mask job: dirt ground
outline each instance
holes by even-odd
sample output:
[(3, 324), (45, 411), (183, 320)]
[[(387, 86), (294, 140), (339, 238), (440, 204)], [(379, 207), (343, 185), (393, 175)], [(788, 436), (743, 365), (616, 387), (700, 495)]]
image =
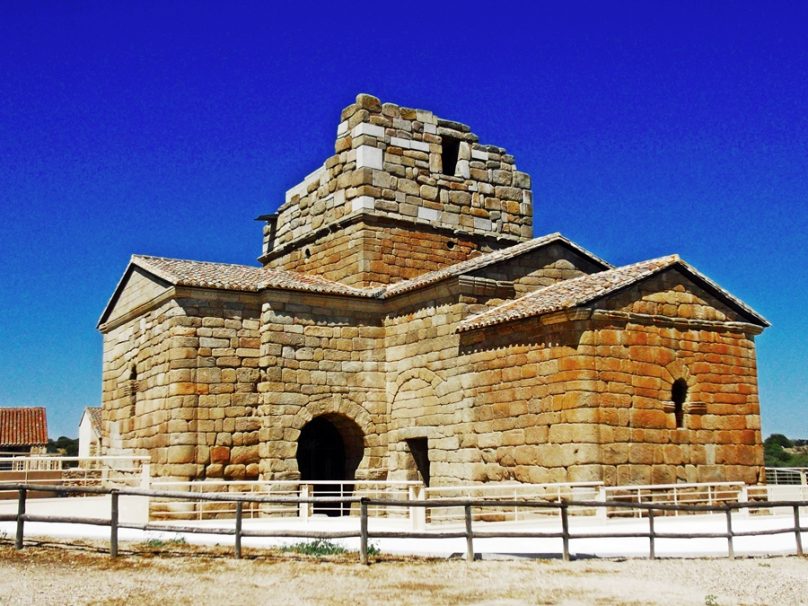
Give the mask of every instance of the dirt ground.
[(469, 564), (465, 561), (387, 556), (374, 556), (371, 566), (358, 565), (356, 554), (320, 557), (247, 549), (243, 560), (236, 561), (228, 550), (180, 545), (124, 545), (119, 559), (111, 559), (101, 546), (88, 543), (57, 544), (42, 541), (17, 552), (10, 544), (0, 545), (0, 604), (181, 605), (231, 604), (360, 605), (366, 604), (473, 605), (682, 604), (715, 605), (758, 604), (808, 604), (808, 559), (795, 557), (758, 559), (630, 560), (485, 560)]

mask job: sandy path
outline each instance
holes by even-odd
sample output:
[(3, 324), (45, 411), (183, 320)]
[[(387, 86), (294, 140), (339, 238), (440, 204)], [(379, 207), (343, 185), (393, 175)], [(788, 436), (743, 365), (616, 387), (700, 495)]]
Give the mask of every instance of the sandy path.
[(629, 560), (623, 561), (585, 560), (566, 563), (554, 560), (479, 561), (472, 564), (456, 561), (383, 557), (368, 568), (357, 564), (354, 556), (321, 559), (259, 551), (238, 562), (225, 553), (189, 553), (192, 547), (165, 548), (156, 556), (141, 546), (127, 546), (127, 556), (114, 560), (92, 548), (32, 547), (19, 552), (5, 545), (0, 550), (0, 604), (102, 604), (106, 605), (175, 604), (329, 604), (358, 606), (363, 604), (474, 605), (561, 604), (775, 604), (780, 605), (808, 603), (808, 560), (795, 557), (735, 560)]

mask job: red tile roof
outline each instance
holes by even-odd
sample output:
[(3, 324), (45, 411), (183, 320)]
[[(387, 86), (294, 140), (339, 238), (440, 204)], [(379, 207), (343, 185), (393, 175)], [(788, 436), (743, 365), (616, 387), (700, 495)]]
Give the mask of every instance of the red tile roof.
[(131, 263), (174, 285), (254, 292), (269, 288), (382, 299), (408, 292), (498, 263), (503, 262), (556, 242), (563, 243), (606, 268), (612, 267), (606, 262), (557, 233), (553, 233), (473, 258), (436, 271), (427, 272), (419, 276), (383, 287), (373, 287), (361, 288), (353, 287), (315, 275), (273, 268), (175, 259), (142, 255), (133, 255)]
[(45, 407), (31, 407), (27, 408), (0, 408), (0, 448), (13, 446), (46, 445), (48, 440), (46, 413)]
[(165, 258), (140, 255), (133, 255), (131, 263), (175, 285), (252, 292), (268, 288), (320, 293), (327, 294), (370, 297), (380, 289), (361, 289), (352, 287), (314, 275), (272, 268)]
[(556, 232), (475, 257), (438, 270), (428, 272), (414, 278), (392, 284), (386, 287), (384, 297), (386, 298), (421, 288), (441, 281), (448, 278), (458, 276), (518, 257), (553, 243), (563, 243), (606, 269), (612, 267), (608, 263), (569, 240), (559, 233)]
[(89, 418), (90, 418), (91, 424), (96, 430), (96, 431), (100, 432), (103, 424), (102, 419), (102, 407), (87, 407), (85, 410)]
[(754, 322), (762, 326), (769, 326), (768, 321), (694, 268), (675, 255), (670, 255), (575, 278), (553, 284), (537, 290), (466, 319), (458, 324), (457, 331), (461, 332), (569, 309), (586, 304), (645, 279), (665, 269), (675, 266), (731, 304), (735, 306)]

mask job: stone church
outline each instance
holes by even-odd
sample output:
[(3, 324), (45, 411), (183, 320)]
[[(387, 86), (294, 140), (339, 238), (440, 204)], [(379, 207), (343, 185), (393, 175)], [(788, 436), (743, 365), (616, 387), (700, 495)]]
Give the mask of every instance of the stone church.
[(333, 155), (287, 193), (276, 213), (258, 217), (264, 224), (259, 267), (134, 255), (98, 323), (103, 336), (103, 443), (108, 454), (150, 454), (155, 475), (176, 478), (344, 480), (420, 479), (431, 485), (505, 481), (531, 482), (588, 481), (622, 484), (731, 480), (757, 483), (763, 466), (754, 339), (768, 325), (767, 320), (674, 254), (617, 268), (558, 233), (533, 238), (531, 179), (501, 147), (481, 143), (466, 125), (424, 111), (396, 106), (363, 94), (342, 111)]

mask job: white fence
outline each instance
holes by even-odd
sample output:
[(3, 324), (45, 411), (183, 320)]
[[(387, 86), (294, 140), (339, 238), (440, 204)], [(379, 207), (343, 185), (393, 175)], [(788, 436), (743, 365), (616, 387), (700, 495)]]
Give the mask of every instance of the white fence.
[[(430, 487), (424, 488), (424, 499), (434, 501), (468, 499), (476, 501), (500, 501), (557, 503), (573, 501), (585, 501), (602, 500), (603, 482), (574, 482), (567, 483), (527, 484), (507, 483)], [(556, 510), (522, 506), (515, 504), (507, 508), (474, 507), (471, 515), (478, 521), (523, 521), (557, 514)], [(432, 523), (456, 523), (464, 520), (465, 512), (462, 506), (454, 507), (426, 508), (426, 520)], [(584, 509), (572, 507), (569, 513), (577, 515), (594, 514), (594, 509), (590, 508)]]
[[(404, 500), (421, 498), (422, 483), (414, 481), (356, 481), (348, 482), (324, 481), (241, 481), (211, 480), (188, 482), (155, 480), (151, 485), (154, 490), (191, 493), (200, 495), (223, 494), (289, 499), (321, 499), (316, 503), (265, 502), (253, 501), (246, 503), (242, 513), (245, 518), (270, 517), (295, 517), (307, 519), (315, 515), (337, 516), (342, 515), (358, 515), (358, 504), (346, 500), (353, 498)], [(151, 513), (152, 519), (181, 520), (231, 518), (235, 515), (235, 504), (231, 501), (208, 501), (203, 498), (184, 497), (158, 498), (152, 500)], [(373, 517), (393, 517), (406, 518), (408, 513), (400, 508), (388, 509), (375, 505), (368, 513)], [(322, 502), (322, 499), (334, 499), (334, 502)]]
[[(87, 524), (110, 527), (110, 556), (118, 556), (118, 534), (121, 529), (199, 534), (232, 535), (235, 558), (242, 557), (242, 538), (288, 538), (293, 537), (327, 539), (359, 538), (360, 563), (369, 564), (370, 539), (466, 539), (466, 561), (473, 562), (475, 558), (474, 540), (479, 539), (514, 538), (529, 539), (560, 539), (562, 559), (567, 560), (571, 558), (570, 541), (575, 540), (599, 540), (648, 539), (648, 558), (656, 558), (656, 541), (660, 539), (725, 539), (727, 557), (735, 558), (735, 538), (793, 535), (795, 553), (800, 556), (804, 555), (802, 537), (808, 528), (801, 524), (801, 509), (808, 508), (808, 501), (727, 503), (720, 505), (679, 505), (600, 501), (580, 502), (560, 502), (454, 499), (429, 502), (424, 500), (377, 500), (354, 496), (324, 501), (319, 498), (302, 499), (203, 493), (195, 495), (173, 491), (169, 493), (137, 489), (119, 489), (55, 487), (20, 484), (13, 487), (17, 491), (16, 514), (0, 514), (0, 522), (15, 522), (15, 548), (23, 549), (25, 541), (25, 527), (27, 523)], [(359, 528), (314, 530), (299, 526), (288, 528), (245, 528), (243, 524), (244, 505), (252, 501), (280, 504), (293, 503), (298, 505), (340, 502), (349, 505), (357, 504), (359, 509)], [(158, 525), (127, 522), (121, 515), (121, 499), (137, 497), (201, 500), (213, 502), (231, 502), (235, 504), (235, 517), (223, 526)], [(371, 529), (368, 522), (370, 506), (399, 507), (407, 510), (442, 507), (463, 507), (464, 524), (435, 531)], [(27, 494), (42, 490), (65, 497), (89, 494), (110, 496), (109, 518), (79, 518), (63, 515), (40, 515), (29, 513)], [(474, 507), (507, 510), (513, 507), (532, 507), (557, 511), (557, 528), (531, 528), (511, 529), (498, 525), (489, 525), (482, 529), (474, 529), (472, 511)], [(605, 509), (611, 507), (646, 510), (647, 527), (626, 532), (618, 526), (590, 531), (571, 530), (568, 510), (572, 507)], [(675, 511), (724, 515), (724, 529), (705, 532), (697, 527), (687, 532), (656, 528), (657, 512)], [(789, 524), (772, 528), (744, 529), (733, 526), (733, 511), (784, 508), (791, 511)]]
[(766, 483), (770, 485), (808, 485), (808, 468), (804, 467), (790, 467), (782, 468), (768, 467), (765, 469), (766, 479)]
[(43, 456), (0, 457), (0, 499), (9, 497), (6, 486), (22, 483), (34, 483), (41, 485), (87, 487), (148, 487), (150, 480), (150, 458), (146, 456), (115, 456), (87, 457)]

